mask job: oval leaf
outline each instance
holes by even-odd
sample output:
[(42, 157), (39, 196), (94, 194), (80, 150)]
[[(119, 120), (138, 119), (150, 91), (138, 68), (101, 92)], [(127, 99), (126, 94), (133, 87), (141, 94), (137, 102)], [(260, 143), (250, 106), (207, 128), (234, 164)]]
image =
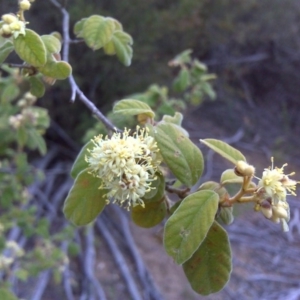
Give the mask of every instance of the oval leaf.
[(67, 62), (63, 61), (55, 62), (57, 61), (48, 61), (47, 64), (40, 68), (39, 69), (40, 72), (44, 75), (48, 77), (54, 78), (60, 80), (66, 79), (67, 78), (71, 75), (72, 71), (72, 69), (70, 65)]
[(132, 38), (130, 35), (122, 31), (115, 31), (112, 37), (112, 40), (114, 45), (114, 49), (119, 60), (126, 66), (130, 66), (132, 58), (133, 52), (131, 45), (133, 44)]
[(42, 35), (41, 38), (42, 39), (47, 50), (50, 54), (57, 53), (59, 53), (61, 50), (61, 44), (60, 40), (53, 35)]
[(20, 35), (15, 39), (14, 40), (14, 44), (15, 50), (19, 57), (27, 63), (31, 65), (36, 67), (40, 67), (46, 64), (47, 59), (46, 56), (46, 48), (41, 38), (38, 34), (33, 31), (29, 29), (25, 29), (25, 35)]
[(156, 179), (152, 182), (150, 191), (146, 193), (142, 199), (145, 203), (154, 202), (158, 202), (161, 200), (165, 193), (165, 183), (164, 176), (160, 173), (157, 172), (155, 175), (156, 177)]
[(102, 211), (106, 205), (106, 198), (102, 197), (107, 193), (107, 190), (99, 189), (101, 183), (100, 179), (89, 174), (87, 168), (78, 175), (65, 201), (63, 210), (66, 218), (77, 226), (81, 226), (86, 225), (93, 221)]
[(0, 65), (5, 61), (9, 54), (13, 51), (14, 47), (11, 41), (12, 40), (5, 39), (0, 36)]
[(31, 76), (30, 78), (29, 76), (30, 88), (30, 93), (35, 96), (39, 98), (43, 96), (45, 92), (45, 87), (43, 83), (40, 79), (35, 76)]
[(233, 169), (227, 169), (222, 173), (221, 178), (220, 180), (221, 184), (236, 183), (242, 183), (244, 179), (242, 178), (244, 177), (238, 176), (236, 175)]
[(133, 222), (137, 225), (144, 228), (149, 228), (153, 227), (157, 225), (164, 219), (166, 215), (166, 210), (167, 212), (165, 201), (161, 201), (163, 202), (149, 202), (145, 203), (145, 207), (143, 207), (139, 205), (135, 207), (132, 208), (131, 215)]
[(111, 19), (96, 15), (94, 15), (85, 20), (82, 30), (82, 35), (87, 45), (94, 50), (100, 49), (101, 48), (111, 40), (115, 29), (115, 22)]
[(192, 194), (185, 198), (177, 209), (166, 223), (164, 234), (164, 246), (167, 253), (172, 256), (177, 264), (181, 264), (188, 260), (198, 248), (199, 246), (205, 238), (210, 227), (213, 224), (218, 207), (218, 196), (215, 192), (206, 190), (207, 191), (200, 191)]
[(215, 221), (209, 230), (205, 239), (199, 248), (187, 262), (183, 264), (183, 269), (194, 291), (202, 295), (208, 295), (220, 291), (227, 283), (230, 277), (232, 267), (231, 262), (231, 249), (226, 231)]
[(79, 37), (83, 37), (82, 32), (84, 24), (87, 19), (88, 18), (84, 18), (75, 23), (74, 27), (74, 31), (73, 29), (75, 35), (79, 38)]
[(173, 86), (175, 91), (178, 92), (182, 92), (187, 89), (190, 85), (191, 83), (189, 70), (185, 68), (183, 68), (180, 72), (178, 76), (175, 80)]
[(242, 153), (238, 150), (234, 148), (226, 143), (222, 141), (214, 139), (203, 139), (205, 140), (200, 140), (201, 142), (213, 150), (226, 159), (234, 164), (235, 164), (239, 161), (246, 161), (246, 159)]
[(116, 113), (127, 115), (134, 115), (145, 114), (149, 116), (149, 117), (153, 119), (155, 115), (149, 105), (141, 101), (132, 99), (125, 99), (116, 103), (113, 108), (113, 112)]
[(87, 168), (88, 168), (88, 164), (85, 159), (85, 156), (90, 153), (87, 150), (93, 148), (94, 144), (92, 141), (89, 141), (88, 143), (84, 145), (77, 157), (72, 167), (70, 174), (73, 179), (75, 179), (81, 171)]
[(230, 225), (234, 220), (233, 211), (233, 207), (221, 207), (220, 210), (219, 216), (218, 216), (221, 221), (226, 225)]
[(178, 127), (178, 126), (171, 123), (160, 123), (155, 127), (153, 127), (153, 135), (156, 141), (159, 148), (164, 161), (168, 166), (176, 178), (189, 187), (194, 185), (198, 180), (202, 174), (203, 170), (203, 158), (202, 154), (200, 150)]
[(0, 299), (5, 300), (18, 300), (18, 298), (13, 294), (12, 293), (12, 292), (7, 289), (3, 287), (4, 288), (0, 288)]

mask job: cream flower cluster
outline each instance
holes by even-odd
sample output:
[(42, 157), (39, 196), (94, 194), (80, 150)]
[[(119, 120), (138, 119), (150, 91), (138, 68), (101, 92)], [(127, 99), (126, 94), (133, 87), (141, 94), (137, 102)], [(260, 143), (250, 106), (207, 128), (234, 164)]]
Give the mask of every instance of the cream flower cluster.
[(8, 38), (12, 36), (13, 35), (15, 39), (16, 38), (20, 35), (25, 35), (25, 30), (27, 22), (26, 23), (23, 15), (25, 11), (30, 9), (31, 5), (31, 3), (35, 1), (33, 0), (19, 0), (19, 11), (17, 15), (13, 14), (6, 14), (2, 15), (1, 20), (2, 18), (3, 23), (2, 27), (0, 29), (0, 35), (3, 37)]
[(4, 37), (9, 37), (12, 35), (16, 38), (20, 35), (25, 35), (26, 22), (23, 21), (18, 18), (19, 17), (13, 14), (4, 14), (6, 15), (2, 15), (2, 20), (4, 23), (0, 29), (0, 35)]
[(287, 223), (290, 218), (290, 210), (289, 205), (286, 199), (287, 195), (295, 195), (296, 185), (298, 182), (290, 179), (289, 176), (294, 175), (294, 172), (285, 176), (284, 171), (284, 167), (288, 164), (284, 164), (281, 168), (274, 167), (273, 157), (272, 159), (272, 167), (264, 170), (262, 177), (258, 184), (257, 196), (259, 200), (256, 209), (261, 210), (265, 217), (276, 223), (281, 223), (284, 231), (288, 231), (288, 227)]
[(153, 137), (149, 136), (147, 130), (138, 128), (131, 136), (129, 130), (125, 129), (123, 133), (115, 132), (110, 139), (106, 136), (104, 140), (102, 135), (96, 137), (92, 140), (94, 144), (94, 148), (89, 150), (89, 155), (85, 156), (88, 163), (92, 174), (102, 179), (102, 183), (101, 188), (108, 189), (107, 197), (115, 199), (112, 201), (128, 209), (132, 206), (140, 205), (145, 206), (142, 198), (151, 188), (151, 183), (155, 178), (155, 173), (161, 161), (161, 157), (156, 143)]

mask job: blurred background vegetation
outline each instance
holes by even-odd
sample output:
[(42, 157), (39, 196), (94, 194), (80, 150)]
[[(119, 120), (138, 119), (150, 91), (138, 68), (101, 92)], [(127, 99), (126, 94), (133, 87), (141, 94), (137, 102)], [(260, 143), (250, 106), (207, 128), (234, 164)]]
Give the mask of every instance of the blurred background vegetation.
[[(233, 131), (240, 127), (246, 129), (247, 136), (253, 140), (267, 141), (267, 147), (290, 147), (291, 152), (295, 147), (286, 141), (295, 140), (295, 134), (299, 136), (299, 97), (300, 87), (299, 83), (300, 49), (300, 2), (292, 0), (249, 0), (245, 1), (233, 0), (198, 1), (190, 0), (140, 0), (122, 1), (112, 0), (94, 1), (73, 0), (67, 2), (67, 8), (70, 12), (72, 25), (78, 20), (93, 14), (100, 14), (114, 17), (122, 23), (125, 30), (134, 38), (134, 53), (132, 66), (125, 67), (119, 63), (115, 57), (105, 56), (102, 51), (92, 52), (83, 44), (74, 44), (71, 50), (70, 62), (73, 66), (75, 75), (81, 88), (94, 102), (97, 106), (105, 111), (109, 111), (114, 101), (119, 100), (133, 93), (143, 92), (153, 83), (170, 86), (177, 71), (168, 67), (168, 62), (177, 54), (188, 48), (193, 49), (193, 56), (206, 63), (210, 72), (216, 73), (218, 77), (215, 86), (217, 93), (217, 102), (207, 103), (197, 112), (201, 117), (201, 111), (214, 120), (216, 124)], [(75, 140), (80, 141), (84, 133), (95, 121), (78, 100), (75, 104), (69, 104), (70, 90), (67, 81), (55, 84), (40, 103), (49, 109), (51, 117), (67, 131)], [(61, 31), (61, 14), (47, 1), (36, 1), (28, 17), (31, 27), (41, 34), (53, 31)], [(0, 1), (0, 11), (4, 12), (17, 10), (15, 1)]]

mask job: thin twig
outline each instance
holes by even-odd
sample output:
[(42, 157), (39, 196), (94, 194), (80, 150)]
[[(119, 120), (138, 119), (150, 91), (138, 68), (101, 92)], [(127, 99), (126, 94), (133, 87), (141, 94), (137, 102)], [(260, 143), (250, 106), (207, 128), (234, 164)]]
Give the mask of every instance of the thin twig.
[[(68, 300), (75, 300), (72, 290), (72, 288), (70, 282), (71, 278), (70, 274), (70, 270), (68, 265), (66, 265), (64, 270), (63, 273), (63, 284), (65, 292), (67, 299)], [(65, 255), (67, 255), (68, 243), (67, 241), (64, 241), (61, 247), (61, 248)]]
[(126, 217), (124, 212), (118, 206), (113, 206), (115, 211), (118, 215), (120, 221), (122, 222), (120, 227), (122, 231), (124, 237), (126, 241), (127, 246), (129, 249), (136, 265), (139, 277), (142, 282), (145, 291), (143, 299), (148, 299), (147, 294), (148, 294), (155, 300), (162, 300), (163, 298), (161, 294), (155, 284), (137, 249), (136, 245), (131, 233), (129, 226), (128, 220)]
[[(71, 97), (71, 101), (74, 102), (77, 94), (79, 98), (87, 107), (92, 113), (94, 115), (105, 125), (107, 129), (113, 131), (118, 130), (115, 125), (111, 123), (109, 119), (106, 118), (90, 99), (88, 99), (82, 91), (81, 91), (74, 78), (72, 74), (69, 77), (69, 81), (71, 88), (72, 92)], [(50, 0), (50, 2), (60, 10), (63, 16), (62, 24), (63, 38), (63, 43), (64, 45), (62, 55), (62, 59), (67, 62), (69, 61), (69, 48), (71, 40), (69, 33), (69, 13), (60, 3), (55, 0)]]
[(50, 279), (51, 271), (49, 270), (42, 272), (35, 287), (34, 292), (30, 299), (33, 300), (38, 300), (42, 299), (42, 297), (49, 281)]
[(109, 233), (105, 223), (99, 217), (96, 223), (98, 229), (108, 245), (111, 250), (112, 255), (113, 255), (117, 265), (118, 266), (123, 277), (127, 285), (128, 290), (132, 299), (135, 300), (140, 300), (142, 299), (139, 292), (135, 282), (131, 275), (130, 271), (126, 263), (126, 261), (110, 233)]
[(96, 253), (95, 255), (94, 240), (94, 236), (93, 227), (89, 226), (86, 233), (86, 246), (84, 266), (85, 272), (88, 277), (88, 278), (93, 285), (95, 289), (98, 299), (105, 300), (106, 300), (106, 297), (103, 289), (100, 283), (95, 276), (94, 271), (95, 259)]

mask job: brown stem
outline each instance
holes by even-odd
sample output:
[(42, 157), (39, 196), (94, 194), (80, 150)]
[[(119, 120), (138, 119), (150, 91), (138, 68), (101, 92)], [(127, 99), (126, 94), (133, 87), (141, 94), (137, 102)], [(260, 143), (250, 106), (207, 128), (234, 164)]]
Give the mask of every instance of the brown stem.
[(166, 185), (166, 188), (165, 186), (166, 191), (170, 192), (171, 193), (177, 194), (179, 198), (183, 199), (189, 194), (190, 190), (190, 188), (180, 189), (175, 188), (171, 186)]

